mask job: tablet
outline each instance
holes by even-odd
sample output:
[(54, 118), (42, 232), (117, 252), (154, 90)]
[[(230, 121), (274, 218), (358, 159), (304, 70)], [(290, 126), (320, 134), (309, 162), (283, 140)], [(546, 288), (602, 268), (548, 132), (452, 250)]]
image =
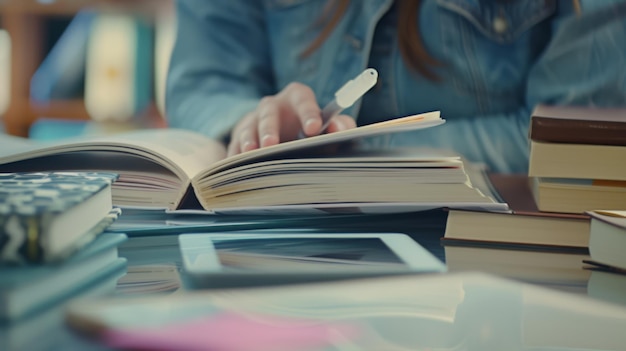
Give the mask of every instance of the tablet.
[(180, 234), (179, 241), (184, 270), (183, 275), (187, 288), (211, 288), (236, 287), (313, 282), (342, 279), (371, 277), (385, 275), (444, 272), (447, 266), (407, 235), (395, 233), (308, 233), (252, 234), (240, 232), (208, 233)]

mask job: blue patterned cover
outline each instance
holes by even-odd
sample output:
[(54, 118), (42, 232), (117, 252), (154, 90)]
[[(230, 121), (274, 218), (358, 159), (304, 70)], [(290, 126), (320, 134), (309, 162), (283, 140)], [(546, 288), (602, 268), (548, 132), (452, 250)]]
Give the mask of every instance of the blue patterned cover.
[(42, 260), (43, 256), (38, 242), (45, 239), (46, 231), (56, 216), (82, 203), (111, 184), (118, 179), (118, 175), (113, 173), (91, 172), (38, 172), (36, 173), (8, 173), (0, 174), (0, 262), (12, 257), (10, 261), (14, 261), (18, 258), (36, 262)]

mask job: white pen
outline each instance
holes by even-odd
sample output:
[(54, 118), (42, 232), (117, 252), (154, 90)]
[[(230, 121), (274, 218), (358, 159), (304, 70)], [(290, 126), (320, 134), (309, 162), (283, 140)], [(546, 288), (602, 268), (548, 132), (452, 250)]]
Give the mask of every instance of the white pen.
[[(367, 68), (355, 78), (345, 83), (335, 94), (335, 98), (326, 105), (321, 111), (322, 123), (320, 130), (320, 134), (324, 132), (330, 123), (331, 119), (339, 114), (345, 109), (351, 106), (377, 83), (378, 73), (374, 68)], [(300, 138), (305, 138), (306, 136), (302, 130), (300, 133)]]

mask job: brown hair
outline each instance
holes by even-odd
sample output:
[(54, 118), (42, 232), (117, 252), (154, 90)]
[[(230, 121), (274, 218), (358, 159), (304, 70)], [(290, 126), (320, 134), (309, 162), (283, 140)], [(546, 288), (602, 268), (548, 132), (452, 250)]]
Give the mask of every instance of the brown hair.
[[(398, 19), (397, 34), (400, 52), (404, 60), (409, 67), (418, 72), (429, 80), (438, 81), (440, 77), (433, 70), (434, 67), (441, 66), (441, 62), (430, 55), (424, 46), (420, 33), (417, 27), (421, 2), (420, 0), (396, 0), (398, 8)], [(347, 10), (350, 0), (333, 0), (329, 1), (317, 23), (325, 22), (321, 32), (300, 56), (304, 57), (310, 55), (320, 47), (332, 32)], [(580, 14), (581, 8), (579, 0), (571, 0), (576, 14)], [(327, 18), (331, 12), (333, 16)]]
[[(401, 54), (406, 63), (413, 69), (430, 80), (439, 80), (439, 78), (432, 70), (433, 67), (441, 65), (441, 63), (429, 54), (425, 48), (420, 34), (416, 25), (419, 14), (420, 4), (420, 0), (397, 0), (399, 17), (398, 18), (397, 35)], [(300, 56), (307, 57), (319, 48), (330, 35), (347, 10), (350, 0), (335, 0), (329, 2), (325, 8), (317, 23), (323, 25), (321, 32), (309, 46), (305, 50)]]

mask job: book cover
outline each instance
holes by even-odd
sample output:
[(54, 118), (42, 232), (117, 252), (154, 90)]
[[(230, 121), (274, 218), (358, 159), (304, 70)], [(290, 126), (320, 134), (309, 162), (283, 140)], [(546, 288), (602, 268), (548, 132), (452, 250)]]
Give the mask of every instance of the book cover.
[(601, 264), (616, 268), (622, 270), (626, 270), (626, 255), (624, 255), (626, 248), (626, 211), (591, 211), (586, 213), (592, 216), (590, 232), (590, 242), (589, 247), (591, 259)]
[(41, 172), (39, 173), (8, 173), (0, 174), (0, 260), (13, 263), (53, 261), (64, 257), (75, 244), (84, 240), (95, 230), (103, 230), (98, 225), (112, 209), (110, 190), (111, 184), (118, 178), (117, 174), (110, 173), (66, 172)]
[(7, 321), (19, 319), (37, 311), (51, 306), (67, 297), (80, 288), (97, 281), (107, 273), (109, 268), (119, 260), (117, 247), (127, 239), (126, 234), (106, 233), (100, 235), (92, 242), (63, 262), (55, 264), (12, 266), (0, 266), (0, 321)]
[(530, 139), (535, 141), (559, 143), (589, 144), (606, 145), (626, 146), (626, 108), (601, 108), (566, 106), (558, 106), (538, 105), (532, 113), (529, 134)]
[(485, 244), (498, 244), (561, 247), (588, 248), (590, 217), (586, 214), (577, 214), (540, 211), (536, 205), (529, 185), (530, 179), (524, 175), (489, 174), (488, 178), (496, 194), (509, 205), (511, 212), (472, 211), (453, 209), (449, 210), (445, 234), (442, 240), (444, 244), (454, 241), (464, 241), (477, 242)]

